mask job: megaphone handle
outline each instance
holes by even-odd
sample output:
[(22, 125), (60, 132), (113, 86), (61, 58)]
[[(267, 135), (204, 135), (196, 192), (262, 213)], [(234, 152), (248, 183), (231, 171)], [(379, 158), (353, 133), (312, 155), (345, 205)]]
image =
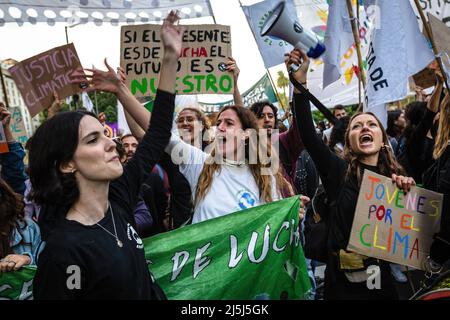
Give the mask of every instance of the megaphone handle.
[(300, 92), (306, 96), (308, 100), (314, 104), (320, 112), (324, 115), (326, 119), (334, 125), (338, 120), (329, 109), (322, 104), (314, 95), (293, 77), (291, 72), (290, 71), (289, 76), (290, 80), (294, 87), (298, 89)]

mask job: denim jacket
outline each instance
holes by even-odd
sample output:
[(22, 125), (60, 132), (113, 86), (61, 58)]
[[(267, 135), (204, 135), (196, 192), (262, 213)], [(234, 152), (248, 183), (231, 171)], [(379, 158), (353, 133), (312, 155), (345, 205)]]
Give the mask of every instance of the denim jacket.
[(23, 160), (25, 156), (25, 152), (21, 144), (17, 142), (8, 142), (9, 152), (0, 155), (1, 172), (1, 176), (3, 180), (7, 182), (16, 193), (23, 195), (26, 189), (25, 182), (27, 178), (24, 169), (24, 164)]
[(24, 218), (25, 221), (18, 221), (18, 225), (13, 231), (11, 238), (11, 248), (14, 254), (19, 254), (28, 255), (31, 259), (30, 265), (36, 265), (37, 258), (38, 254), (42, 251), (43, 245), (40, 234), (40, 230), (37, 224), (32, 220), (28, 218)]

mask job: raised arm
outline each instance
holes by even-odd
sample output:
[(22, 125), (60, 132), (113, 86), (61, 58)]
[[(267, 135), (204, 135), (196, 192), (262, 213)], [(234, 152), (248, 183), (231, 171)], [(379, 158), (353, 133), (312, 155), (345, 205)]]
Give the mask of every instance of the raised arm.
[[(325, 144), (317, 135), (314, 125), (310, 106), (310, 102), (305, 94), (300, 93), (295, 87), (294, 92), (293, 112), (301, 139), (304, 145), (314, 162), (322, 178), (329, 176), (329, 170), (331, 169), (330, 162), (335, 156)], [(299, 69), (291, 76), (304, 86), (306, 86), (306, 77), (309, 65), (309, 59), (304, 53), (298, 50), (295, 50), (291, 52), (286, 60), (286, 65), (289, 71), (292, 64), (300, 65)]]

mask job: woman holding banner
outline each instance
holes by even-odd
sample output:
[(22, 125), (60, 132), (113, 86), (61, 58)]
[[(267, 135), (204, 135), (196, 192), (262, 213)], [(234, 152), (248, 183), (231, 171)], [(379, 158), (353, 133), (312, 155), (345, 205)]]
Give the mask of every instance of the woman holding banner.
[[(165, 51), (152, 121), (132, 160), (123, 168), (119, 160), (114, 141), (105, 136), (103, 127), (93, 114), (81, 111), (59, 113), (39, 127), (30, 142), (30, 174), (33, 190), (32, 196), (37, 203), (43, 206), (40, 217), (41, 230), (46, 246), (39, 258), (37, 271), (33, 285), (34, 299), (147, 299), (164, 298), (164, 294), (152, 280), (144, 254), (143, 243), (136, 232), (133, 212), (142, 183), (150, 172), (149, 168), (157, 162), (169, 140), (173, 114), (176, 70), (181, 46), (182, 29), (174, 24), (179, 18), (172, 11), (164, 21), (161, 31), (161, 36)], [(95, 80), (95, 74), (100, 70), (89, 70), (94, 74), (94, 80), (90, 81), (91, 90), (113, 91), (124, 106), (130, 102), (131, 93), (114, 75), (100, 83)], [(79, 82), (86, 82), (85, 77), (80, 77)], [(110, 72), (115, 72), (107, 65)]]
[[(303, 142), (314, 162), (322, 180), (330, 206), (329, 217), (328, 258), (325, 276), (325, 299), (398, 299), (391, 274), (388, 262), (370, 258), (346, 250), (349, 240), (364, 168), (392, 178), (399, 188), (409, 191), (411, 185), (416, 184), (412, 178), (401, 176), (402, 169), (396, 161), (392, 152), (388, 146), (388, 137), (379, 120), (371, 113), (357, 113), (350, 120), (345, 136), (344, 160), (337, 156), (317, 137), (312, 117), (308, 99), (305, 94), (295, 89), (294, 102), (294, 115), (297, 119), (298, 127)], [(306, 85), (306, 77), (309, 65), (309, 58), (299, 50), (293, 50), (285, 61), (289, 71), (292, 64), (300, 65), (297, 71), (291, 73), (295, 80)], [(381, 286), (379, 290), (369, 290), (367, 280), (370, 275), (366, 268), (371, 265), (378, 265), (381, 271)]]

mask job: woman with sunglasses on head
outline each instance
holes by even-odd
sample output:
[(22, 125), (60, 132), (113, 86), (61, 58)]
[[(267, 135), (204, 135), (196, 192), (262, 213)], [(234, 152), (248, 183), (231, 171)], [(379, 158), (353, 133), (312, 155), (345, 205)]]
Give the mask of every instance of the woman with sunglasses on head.
[[(133, 212), (142, 183), (150, 172), (149, 168), (157, 162), (169, 140), (173, 114), (176, 70), (181, 46), (182, 29), (174, 24), (179, 18), (172, 11), (164, 21), (161, 31), (164, 53), (152, 121), (132, 160), (124, 168), (120, 162), (114, 141), (105, 136), (103, 126), (93, 114), (79, 111), (59, 113), (37, 129), (30, 144), (30, 174), (34, 200), (43, 206), (39, 220), (46, 245), (38, 260), (38, 267), (33, 286), (33, 294), (36, 299), (145, 299), (165, 298), (152, 279), (144, 254), (143, 243), (136, 232)], [(108, 71), (90, 70), (95, 77), (102, 77), (103, 82), (89, 81), (91, 90), (113, 91), (122, 104), (134, 103), (135, 99), (131, 93), (121, 82), (105, 61)], [(83, 76), (74, 82), (87, 82)]]
[[(328, 259), (325, 274), (325, 299), (398, 299), (391, 274), (388, 262), (380, 260), (368, 258), (346, 250), (348, 244), (363, 174), (366, 169), (392, 178), (399, 188), (408, 191), (415, 183), (412, 178), (401, 176), (402, 169), (396, 161), (392, 152), (388, 146), (388, 138), (384, 129), (379, 120), (371, 113), (357, 113), (350, 120), (345, 136), (345, 143), (343, 159), (332, 152), (316, 134), (312, 117), (309, 100), (306, 96), (295, 89), (294, 93), (294, 115), (297, 119), (298, 127), (303, 142), (314, 162), (319, 173), (330, 203), (335, 203), (331, 208), (329, 225), (330, 229), (328, 243)], [(286, 60), (288, 71), (293, 64), (300, 65), (297, 71), (292, 73), (296, 81), (305, 84), (310, 59), (301, 51), (296, 49), (291, 52)], [(368, 273), (366, 269), (360, 271), (361, 266), (377, 265), (381, 269), (381, 288), (377, 290), (369, 290), (367, 283)]]

